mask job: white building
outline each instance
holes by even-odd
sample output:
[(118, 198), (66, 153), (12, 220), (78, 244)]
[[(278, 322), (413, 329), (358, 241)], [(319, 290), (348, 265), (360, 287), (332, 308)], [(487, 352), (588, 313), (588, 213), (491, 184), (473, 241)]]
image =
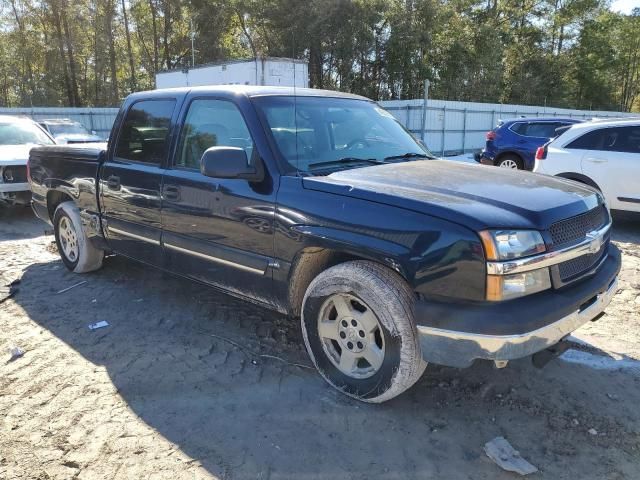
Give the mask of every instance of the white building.
[(263, 57), (254, 59), (233, 61), (202, 65), (190, 68), (163, 71), (156, 74), (156, 89), (189, 86), (224, 85), (247, 85), (286, 86), (304, 88), (309, 86), (308, 62), (304, 60), (299, 60), (284, 58)]

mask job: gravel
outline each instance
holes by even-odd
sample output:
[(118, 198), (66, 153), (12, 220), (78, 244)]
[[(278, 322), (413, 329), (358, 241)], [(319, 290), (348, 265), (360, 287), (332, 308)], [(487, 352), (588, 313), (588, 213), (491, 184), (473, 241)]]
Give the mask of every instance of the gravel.
[[(549, 479), (640, 479), (640, 369), (616, 367), (640, 362), (640, 222), (615, 222), (613, 238), (624, 254), (618, 292), (605, 317), (578, 330), (574, 336), (580, 354), (607, 361), (598, 369), (586, 362), (555, 360), (539, 371), (524, 358), (499, 371), (484, 362), (464, 370), (430, 366), (412, 390), (383, 405), (365, 405), (333, 391), (314, 370), (294, 365), (308, 365), (297, 321), (232, 299), (196, 284), (146, 268), (122, 258), (108, 257), (103, 270), (80, 277), (65, 270), (42, 223), (34, 219), (26, 208), (0, 211), (0, 274), (9, 281), (21, 278), (20, 292), (0, 305), (0, 353), (16, 344), (27, 353), (9, 362), (8, 352), (0, 362), (0, 479), (206, 479), (411, 479), (440, 478), (501, 480), (515, 478), (484, 455), (483, 445), (497, 436), (506, 437), (539, 471), (533, 477)], [(90, 332), (86, 325), (108, 320), (109, 327)], [(55, 293), (81, 280), (88, 283), (62, 294)]]

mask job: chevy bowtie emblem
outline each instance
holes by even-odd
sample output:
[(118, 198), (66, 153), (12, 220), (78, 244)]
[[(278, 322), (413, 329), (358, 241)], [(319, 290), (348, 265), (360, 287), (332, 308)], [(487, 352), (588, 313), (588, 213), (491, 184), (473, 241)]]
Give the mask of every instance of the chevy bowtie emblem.
[(593, 231), (586, 234), (586, 238), (589, 242), (589, 253), (594, 254), (600, 251), (603, 243), (603, 236), (599, 235), (597, 231)]

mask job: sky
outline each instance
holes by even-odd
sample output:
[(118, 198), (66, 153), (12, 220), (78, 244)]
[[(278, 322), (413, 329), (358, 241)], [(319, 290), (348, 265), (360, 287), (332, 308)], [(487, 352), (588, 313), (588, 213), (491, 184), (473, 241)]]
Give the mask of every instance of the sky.
[(629, 15), (634, 8), (640, 8), (640, 0), (613, 0), (611, 6), (611, 10), (627, 14)]

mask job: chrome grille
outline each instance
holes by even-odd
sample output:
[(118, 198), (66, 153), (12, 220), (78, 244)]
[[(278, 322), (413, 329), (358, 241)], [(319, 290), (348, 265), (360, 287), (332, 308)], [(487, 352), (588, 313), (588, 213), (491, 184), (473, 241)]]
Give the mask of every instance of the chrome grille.
[(2, 178), (3, 182), (8, 183), (22, 183), (27, 182), (27, 175), (26, 166), (19, 166), (10, 166), (4, 167), (4, 170), (2, 172)]
[[(588, 233), (602, 229), (609, 221), (609, 216), (604, 204), (599, 206), (583, 214), (564, 220), (555, 223), (550, 227), (549, 231), (553, 244), (551, 249), (556, 250), (578, 244), (586, 239)], [(593, 269), (606, 257), (609, 245), (610, 237), (607, 232), (599, 252), (584, 255), (557, 265), (556, 275), (558, 280), (557, 287), (567, 284), (578, 279)]]
[(578, 243), (586, 238), (587, 233), (602, 228), (609, 220), (606, 208), (601, 205), (583, 214), (564, 220), (554, 223), (549, 230), (553, 243), (553, 250)]
[(603, 258), (606, 254), (609, 243), (609, 234), (605, 238), (601, 248), (597, 253), (584, 255), (569, 261), (564, 262), (558, 265), (560, 278), (563, 283), (569, 282), (584, 274), (596, 266)]

